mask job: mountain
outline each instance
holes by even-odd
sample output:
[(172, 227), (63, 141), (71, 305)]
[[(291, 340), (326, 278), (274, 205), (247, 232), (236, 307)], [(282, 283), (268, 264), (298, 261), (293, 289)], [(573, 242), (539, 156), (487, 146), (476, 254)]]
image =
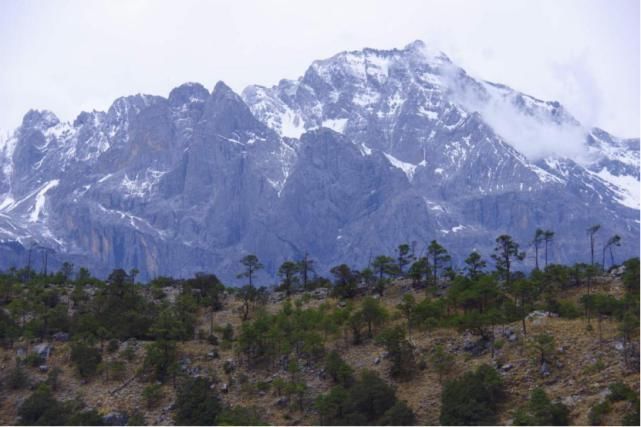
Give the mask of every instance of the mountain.
[[(0, 143), (0, 267), (25, 264), (31, 251), (32, 266), (39, 269), (44, 248), (52, 251), (52, 263), (70, 260), (104, 276), (112, 267), (139, 268), (144, 278), (159, 275), (185, 276), (198, 271), (211, 271), (233, 284), (241, 256), (255, 252), (266, 266), (261, 281), (272, 279), (281, 261), (310, 253), (322, 274), (339, 261), (348, 260), (356, 266), (365, 266), (373, 255), (392, 252), (401, 242), (415, 242), (415, 252), (422, 252), (429, 241), (435, 238), (449, 249), (457, 266), (473, 248), (489, 258), (496, 235), (509, 233), (526, 248), (537, 226), (556, 231), (550, 259), (555, 262), (588, 261), (587, 227), (599, 222), (598, 247), (615, 232), (622, 236), (622, 245), (614, 251), (618, 260), (639, 254), (639, 139), (619, 139), (600, 129), (585, 127), (557, 102), (542, 101), (505, 86), (472, 78), (444, 54), (416, 41), (402, 49), (344, 52), (325, 60), (315, 61), (298, 80), (283, 80), (273, 87), (251, 86), (238, 95), (220, 81), (211, 92), (195, 82), (175, 87), (167, 98), (141, 94), (117, 99), (107, 112), (83, 112), (71, 123), (62, 122), (49, 111), (29, 111), (18, 129)], [(526, 268), (535, 262), (530, 255), (525, 261)]]

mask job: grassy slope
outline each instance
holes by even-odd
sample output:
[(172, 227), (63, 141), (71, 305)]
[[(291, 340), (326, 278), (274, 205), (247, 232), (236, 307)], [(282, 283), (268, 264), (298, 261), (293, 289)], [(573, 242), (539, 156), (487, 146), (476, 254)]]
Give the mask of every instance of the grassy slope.
[[(610, 382), (623, 381), (635, 390), (639, 390), (639, 373), (627, 373), (623, 370), (621, 353), (615, 349), (614, 343), (620, 340), (616, 322), (604, 321), (602, 325), (603, 342), (599, 343), (596, 322), (593, 321), (594, 331), (587, 331), (585, 319), (572, 320), (555, 318), (542, 318), (528, 322), (528, 335), (546, 332), (556, 337), (556, 348), (564, 348), (555, 357), (561, 367), (553, 366), (550, 377), (542, 378), (521, 338), (520, 322), (508, 326), (519, 333), (519, 341), (507, 343), (496, 353), (499, 360), (513, 365), (513, 369), (503, 375), (508, 391), (508, 397), (502, 408), (500, 419), (502, 423), (509, 423), (513, 410), (521, 404), (535, 387), (542, 385), (552, 399), (561, 398), (570, 407), (572, 424), (588, 424), (587, 415), (591, 406), (602, 399)], [(75, 374), (69, 360), (69, 345), (65, 343), (54, 343), (54, 352), (48, 363), (50, 369), (57, 366), (63, 370), (60, 390), (55, 394), (62, 400), (79, 396), (90, 406), (103, 413), (116, 410), (144, 409), (149, 424), (172, 424), (172, 414), (168, 407), (174, 399), (174, 391), (170, 384), (163, 386), (165, 397), (155, 409), (145, 409), (141, 391), (147, 384), (136, 379), (117, 393), (113, 393), (124, 381), (107, 381), (99, 376), (84, 385)], [(429, 368), (419, 372), (409, 381), (398, 383), (389, 378), (387, 360), (375, 365), (374, 361), (384, 350), (370, 341), (358, 346), (351, 345), (345, 339), (337, 338), (327, 344), (328, 348), (338, 350), (347, 362), (357, 370), (366, 368), (379, 372), (383, 378), (397, 386), (397, 394), (415, 410), (420, 424), (438, 424), (441, 385), (436, 374)], [(294, 408), (279, 409), (274, 403), (278, 399), (273, 390), (261, 393), (248, 385), (288, 374), (271, 370), (248, 370), (240, 363), (233, 375), (234, 380), (229, 394), (221, 394), (225, 401), (234, 404), (253, 405), (260, 408), (262, 416), (271, 424), (314, 424), (319, 422), (309, 403), (304, 412)], [(181, 357), (190, 357), (193, 366), (200, 366), (203, 370), (219, 379), (219, 387), (230, 380), (221, 367), (226, 359), (232, 359), (239, 363), (239, 357), (230, 349), (218, 349), (220, 359), (209, 359), (206, 354), (214, 348), (205, 342), (195, 340), (179, 344)], [(421, 355), (427, 355), (434, 344), (441, 344), (446, 348), (461, 348), (465, 337), (456, 330), (439, 329), (430, 331), (414, 331), (411, 338)], [(18, 404), (31, 393), (27, 390), (13, 392), (3, 389), (4, 396), (0, 399), (0, 424), (14, 423)], [(480, 364), (492, 362), (489, 353), (475, 358), (462, 351), (455, 353), (455, 368), (450, 376), (455, 376)], [(329, 381), (319, 379), (317, 367), (304, 370), (303, 375), (309, 387), (310, 402), (314, 396), (327, 390), (331, 385)], [(229, 322), (237, 329), (241, 323), (236, 300), (227, 300), (226, 309), (215, 314), (215, 324), (222, 325)], [(0, 371), (7, 372), (13, 366), (15, 350), (0, 349)], [(125, 379), (133, 377), (144, 356), (144, 343), (139, 343), (136, 359), (128, 364)], [(383, 300), (392, 313), (401, 296), (400, 290), (396, 288), (390, 290)], [(619, 424), (625, 404), (616, 404), (606, 419), (607, 424)], [(620, 295), (620, 282), (601, 284), (601, 290)], [(33, 381), (44, 380), (46, 376), (34, 368), (26, 368)], [(209, 313), (201, 313), (200, 328), (209, 331)], [(576, 299), (581, 292), (573, 291), (564, 296), (569, 299)], [(270, 304), (267, 310), (278, 311), (280, 304)], [(245, 375), (248, 386), (239, 384), (240, 377)], [(603, 369), (595, 369), (595, 363), (600, 359), (603, 365)], [(392, 322), (402, 322), (398, 316), (392, 316)], [(309, 305), (316, 305), (319, 301), (311, 301)], [(106, 355), (107, 360), (118, 356)]]

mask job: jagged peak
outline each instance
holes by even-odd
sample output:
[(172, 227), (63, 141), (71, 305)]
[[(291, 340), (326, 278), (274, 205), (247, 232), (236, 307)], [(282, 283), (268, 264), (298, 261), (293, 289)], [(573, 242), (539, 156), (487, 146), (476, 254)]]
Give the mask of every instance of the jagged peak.
[(169, 103), (174, 106), (187, 104), (193, 102), (204, 102), (210, 94), (209, 92), (202, 84), (194, 82), (186, 82), (171, 90), (168, 99)]
[(212, 92), (212, 96), (219, 96), (217, 97), (223, 96), (228, 97), (230, 96), (235, 97), (239, 97), (223, 80), (217, 82)]
[(32, 109), (27, 112), (23, 118), (22, 125), (23, 128), (37, 128), (43, 130), (47, 129), (56, 125), (60, 122), (59, 118), (52, 112), (47, 110), (40, 110)]

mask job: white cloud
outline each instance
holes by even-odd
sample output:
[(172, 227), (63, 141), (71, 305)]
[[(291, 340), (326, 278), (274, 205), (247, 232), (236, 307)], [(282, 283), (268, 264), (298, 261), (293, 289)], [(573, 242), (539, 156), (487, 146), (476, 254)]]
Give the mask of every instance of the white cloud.
[(469, 112), (478, 112), (487, 124), (508, 143), (531, 160), (537, 160), (550, 156), (558, 156), (569, 157), (580, 161), (585, 152), (585, 148), (587, 132), (586, 128), (579, 124), (569, 115), (556, 123), (552, 118), (553, 105), (524, 95), (505, 87), (498, 87), (485, 82), (480, 88), (474, 85), (470, 86), (468, 80), (459, 78), (459, 70), (453, 67), (445, 69), (445, 81), (451, 92), (452, 99)]

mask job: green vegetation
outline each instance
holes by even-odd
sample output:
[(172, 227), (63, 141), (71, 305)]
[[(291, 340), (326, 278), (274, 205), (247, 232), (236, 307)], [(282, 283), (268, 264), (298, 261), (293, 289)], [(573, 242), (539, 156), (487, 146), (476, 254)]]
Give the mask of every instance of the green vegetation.
[(537, 387), (532, 393), (527, 404), (520, 408), (516, 413), (514, 419), (514, 425), (539, 425), (543, 426), (547, 425), (560, 426), (569, 424), (569, 410), (561, 403), (552, 403), (543, 389)]
[(363, 371), (359, 379), (351, 387), (336, 386), (327, 393), (318, 397), (316, 401), (316, 406), (319, 412), (321, 425), (415, 425), (415, 416), (411, 409), (403, 402), (397, 400), (394, 389), (389, 386), (376, 374), (370, 371)]
[[(46, 274), (24, 269), (0, 273), (0, 344), (18, 355), (0, 376), (1, 391), (34, 390), (19, 408), (22, 424), (96, 424), (103, 422), (96, 412), (83, 407), (78, 400), (59, 402), (54, 396), (67, 395), (68, 382), (58, 367), (48, 367), (48, 358), (34, 351), (35, 344), (55, 342), (78, 380), (116, 390), (134, 380), (142, 383), (140, 398), (146, 408), (156, 410), (176, 394), (175, 422), (182, 424), (263, 424), (264, 413), (252, 406), (227, 406), (224, 393), (279, 398), (277, 406), (293, 416), (317, 416), (321, 424), (415, 424), (417, 418), (407, 403), (398, 400), (391, 382), (401, 388), (419, 376), (434, 375), (443, 384), (440, 420), (443, 424), (489, 424), (497, 422), (497, 412), (506, 395), (500, 375), (487, 365), (463, 374), (456, 354), (465, 351), (470, 358), (484, 354), (500, 363), (504, 351), (518, 345), (522, 356), (529, 356), (541, 371), (558, 370), (557, 337), (551, 332), (527, 327), (526, 317), (535, 310), (555, 313), (566, 319), (583, 319), (604, 350), (611, 347), (612, 330), (623, 345), (620, 357), (626, 369), (634, 369), (639, 322), (639, 258), (624, 261), (623, 289), (615, 293), (597, 284), (608, 257), (619, 241), (612, 237), (600, 253), (595, 242), (596, 229), (591, 235), (590, 249), (604, 261), (568, 266), (549, 264), (547, 254), (555, 233), (538, 229), (533, 240), (537, 267), (527, 274), (517, 270), (524, 253), (509, 235), (498, 236), (491, 264), (478, 252), (472, 251), (458, 270), (445, 247), (433, 240), (420, 257), (409, 244), (400, 244), (393, 253), (374, 255), (365, 269), (341, 264), (331, 269), (329, 279), (314, 273), (314, 261), (306, 255), (302, 260), (285, 260), (278, 268), (277, 295), (260, 286), (256, 273), (265, 267), (255, 255), (245, 255), (240, 264), (241, 288), (226, 288), (215, 275), (201, 273), (182, 280), (159, 276), (143, 287), (135, 271), (114, 270), (105, 281), (94, 278), (89, 271), (66, 263), (59, 272)], [(534, 389), (528, 402), (514, 412), (515, 425), (561, 425), (570, 422), (566, 407), (550, 399), (542, 389)], [(627, 417), (616, 422), (634, 423), (640, 409), (636, 393), (622, 383), (613, 383), (608, 398), (594, 405), (589, 415), (591, 423), (601, 423), (613, 409), (623, 407)], [(385, 377), (350, 366), (350, 349), (361, 355), (375, 347), (370, 360)], [(466, 334), (466, 350), (442, 339), (443, 329)], [(208, 361), (219, 370), (192, 370), (191, 359)], [(606, 368), (606, 358), (582, 369), (591, 376)], [(321, 395), (309, 379), (317, 375), (329, 390)], [(194, 342), (206, 351), (195, 356), (187, 348)], [(427, 348), (420, 340), (433, 334), (435, 342)], [(518, 330), (508, 340), (505, 330)], [(131, 415), (143, 423), (144, 413)], [(268, 304), (269, 299), (281, 301), (279, 305)]]
[(486, 365), (482, 365), (476, 371), (466, 373), (461, 377), (450, 381), (445, 384), (442, 392), (440, 422), (444, 425), (497, 425), (497, 412), (498, 404), (504, 399), (505, 395), (503, 384), (499, 374), (492, 368)]
[(70, 401), (60, 402), (54, 398), (48, 386), (41, 384), (36, 389), (22, 404), (18, 410), (21, 425), (103, 425), (102, 418), (95, 410), (85, 410), (83, 402), (77, 401)]

